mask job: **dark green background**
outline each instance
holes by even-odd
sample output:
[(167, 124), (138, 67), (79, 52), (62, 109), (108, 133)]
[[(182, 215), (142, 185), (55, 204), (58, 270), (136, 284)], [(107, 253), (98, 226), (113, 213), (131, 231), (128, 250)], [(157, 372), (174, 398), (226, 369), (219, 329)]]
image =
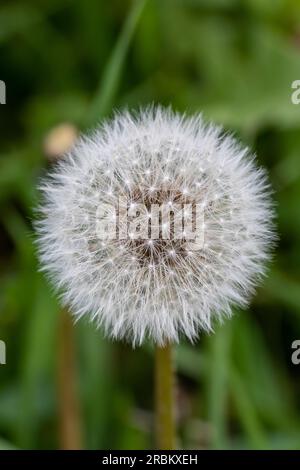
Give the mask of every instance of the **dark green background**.
[[(58, 354), (57, 342), (61, 311), (49, 286), (38, 272), (32, 240), (32, 209), (37, 203), (36, 182), (49, 165), (43, 150), (43, 139), (54, 126), (67, 121), (82, 129), (90, 127), (116, 107), (159, 102), (189, 113), (200, 111), (234, 133), (257, 152), (259, 163), (268, 167), (277, 202), (279, 242), (269, 275), (247, 311), (239, 312), (211, 336), (202, 335), (195, 347), (183, 341), (177, 349), (179, 420), (180, 445), (184, 448), (300, 448), (300, 367), (291, 363), (291, 341), (300, 338), (300, 229), (300, 105), (291, 104), (291, 83), (300, 77), (300, 5), (298, 0), (148, 0), (139, 18), (132, 10), (134, 3), (122, 0), (34, 1), (2, 1), (0, 8), (0, 77), (7, 85), (7, 104), (0, 107), (1, 148), (0, 152), (1, 258), (0, 338), (7, 343), (7, 365), (0, 367), (0, 448), (55, 448), (59, 447), (57, 382)], [(82, 430), (85, 448), (144, 448), (153, 446), (152, 415), (153, 356), (151, 346), (131, 350), (130, 346), (105, 340), (93, 327), (82, 321), (75, 326), (78, 381), (82, 418)]]

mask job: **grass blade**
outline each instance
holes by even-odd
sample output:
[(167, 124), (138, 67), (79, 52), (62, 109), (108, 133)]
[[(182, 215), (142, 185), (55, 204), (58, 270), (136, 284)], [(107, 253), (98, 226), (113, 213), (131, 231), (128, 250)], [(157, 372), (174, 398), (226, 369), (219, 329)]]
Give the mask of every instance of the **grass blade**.
[(118, 39), (112, 54), (106, 66), (97, 92), (91, 106), (87, 121), (87, 125), (92, 125), (108, 113), (111, 109), (114, 103), (115, 98), (118, 91), (119, 82), (121, 73), (126, 56), (129, 47), (139, 19), (145, 4), (147, 0), (135, 0), (131, 10), (126, 20), (122, 31)]

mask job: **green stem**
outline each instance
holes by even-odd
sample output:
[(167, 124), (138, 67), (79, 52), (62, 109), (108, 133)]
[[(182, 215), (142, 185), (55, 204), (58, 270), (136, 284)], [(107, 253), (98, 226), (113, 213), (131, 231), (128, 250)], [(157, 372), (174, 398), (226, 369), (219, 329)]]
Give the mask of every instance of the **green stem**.
[(170, 344), (168, 344), (163, 347), (156, 347), (155, 356), (155, 386), (156, 392), (155, 396), (156, 402), (156, 440), (157, 448), (161, 450), (175, 450), (175, 425), (174, 392), (174, 378), (173, 367), (172, 348)]

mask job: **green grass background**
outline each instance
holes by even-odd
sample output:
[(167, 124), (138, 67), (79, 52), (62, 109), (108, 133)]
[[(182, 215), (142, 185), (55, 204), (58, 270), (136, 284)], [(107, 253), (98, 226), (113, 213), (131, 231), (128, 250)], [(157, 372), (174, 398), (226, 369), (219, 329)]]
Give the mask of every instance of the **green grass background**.
[[(7, 364), (0, 367), (0, 448), (58, 448), (57, 363), (57, 343), (60, 308), (49, 286), (37, 269), (37, 262), (32, 241), (32, 209), (37, 203), (36, 182), (48, 166), (43, 149), (43, 139), (54, 126), (67, 121), (83, 129), (91, 127), (115, 108), (158, 102), (189, 113), (202, 110), (206, 117), (224, 125), (257, 152), (259, 163), (267, 167), (275, 192), (280, 240), (269, 274), (248, 310), (239, 312), (211, 336), (203, 335), (194, 347), (183, 341), (177, 349), (179, 420), (180, 445), (184, 448), (224, 448), (287, 449), (300, 448), (300, 367), (291, 363), (291, 342), (300, 338), (300, 105), (291, 104), (291, 83), (300, 77), (300, 5), (298, 0), (152, 0), (131, 2), (126, 0), (2, 1), (0, 8), (0, 77), (7, 85), (7, 104), (0, 107), (0, 226), (0, 338), (7, 343)], [(75, 326), (78, 379), (84, 446), (89, 449), (120, 449), (151, 448), (153, 444), (152, 414), (153, 356), (151, 346), (133, 350), (127, 345), (106, 340), (83, 320)]]

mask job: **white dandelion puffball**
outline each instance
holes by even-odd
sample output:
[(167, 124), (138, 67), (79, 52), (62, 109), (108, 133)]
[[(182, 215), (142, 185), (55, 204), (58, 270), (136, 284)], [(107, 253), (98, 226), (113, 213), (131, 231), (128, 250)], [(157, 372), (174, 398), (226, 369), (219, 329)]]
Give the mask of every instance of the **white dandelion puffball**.
[(159, 345), (178, 341), (181, 333), (193, 341), (201, 330), (211, 331), (213, 320), (231, 316), (232, 306), (245, 306), (264, 270), (265, 262), (268, 258), (273, 237), (272, 224), (273, 214), (269, 188), (264, 171), (255, 166), (254, 157), (233, 138), (214, 125), (204, 123), (201, 116), (187, 117), (160, 107), (149, 107), (134, 114), (127, 112), (116, 114), (112, 120), (105, 122), (90, 135), (81, 137), (72, 150), (60, 160), (41, 185), (43, 195), (37, 227), (39, 252), (42, 266), (60, 292), (64, 304), (69, 306), (76, 318), (86, 316), (104, 329), (108, 337), (129, 339), (135, 346), (148, 337)]

